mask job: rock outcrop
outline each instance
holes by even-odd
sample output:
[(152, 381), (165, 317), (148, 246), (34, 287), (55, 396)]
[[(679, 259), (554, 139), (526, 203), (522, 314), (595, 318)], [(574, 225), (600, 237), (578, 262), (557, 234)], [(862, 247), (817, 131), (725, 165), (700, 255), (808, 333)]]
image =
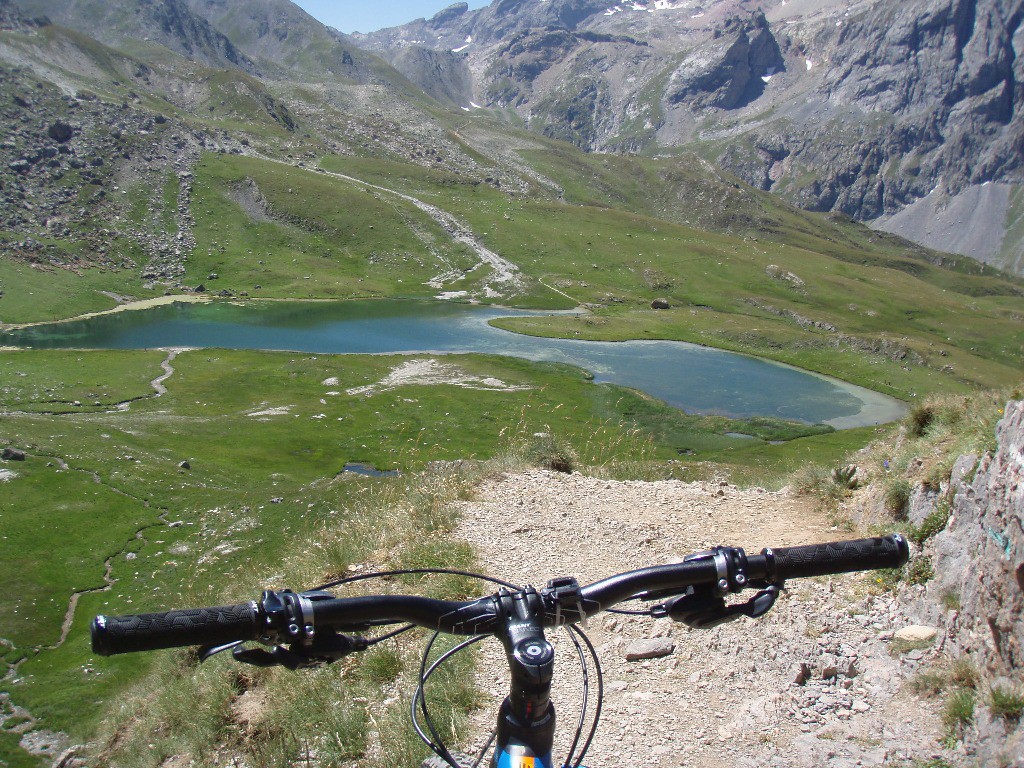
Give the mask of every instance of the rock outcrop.
[(733, 18), (728, 21), (713, 44), (688, 56), (672, 74), (666, 98), (669, 103), (688, 102), (692, 109), (699, 110), (713, 108), (733, 110), (751, 103), (763, 94), (766, 83), (763, 77), (770, 77), (786, 68), (782, 53), (763, 13), (759, 11), (748, 19)]
[[(998, 425), (996, 451), (981, 457), (967, 456), (954, 467), (955, 495), (948, 527), (931, 541), (927, 549), (932, 555), (935, 575), (912, 608), (926, 624), (945, 625), (945, 650), (953, 656), (967, 656), (982, 672), (981, 696), (973, 726), (965, 731), (961, 751), (984, 765), (1024, 765), (1024, 727), (1019, 719), (1002, 717), (984, 705), (989, 691), (994, 688), (1022, 696), (1021, 670), (1024, 665), (1024, 401), (1012, 401), (1006, 406), (1005, 415)], [(970, 468), (978, 465), (972, 477)]]
[(982, 457), (972, 479), (962, 481), (956, 494), (951, 518), (946, 530), (935, 538), (935, 579), (929, 589), (934, 592), (958, 594), (961, 606), (957, 622), (955, 638), (961, 650), (972, 653), (995, 677), (1017, 675), (1024, 666), (1024, 401), (1010, 402), (998, 427), (998, 447), (995, 453)]

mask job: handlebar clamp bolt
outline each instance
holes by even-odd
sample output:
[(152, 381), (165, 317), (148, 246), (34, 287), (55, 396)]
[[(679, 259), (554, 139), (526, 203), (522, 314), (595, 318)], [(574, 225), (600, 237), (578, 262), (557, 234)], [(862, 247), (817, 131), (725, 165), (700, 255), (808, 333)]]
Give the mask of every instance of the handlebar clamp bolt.
[(740, 573), (735, 576), (736, 585), (742, 586), (746, 584), (747, 580), (744, 574)]
[(723, 592), (727, 592), (729, 589), (729, 584), (728, 580), (723, 578), (718, 581), (718, 588)]

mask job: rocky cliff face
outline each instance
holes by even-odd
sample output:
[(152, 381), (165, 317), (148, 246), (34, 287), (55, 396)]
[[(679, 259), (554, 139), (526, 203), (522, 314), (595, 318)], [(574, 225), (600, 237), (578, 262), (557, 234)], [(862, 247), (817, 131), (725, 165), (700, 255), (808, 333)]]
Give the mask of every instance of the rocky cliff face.
[(439, 101), (455, 107), (461, 107), (473, 103), (473, 90), (472, 79), (462, 54), (450, 51), (437, 51), (416, 47), (397, 49), (388, 58), (389, 63), (430, 96)]
[(1008, 404), (1005, 415), (998, 428), (998, 448), (994, 453), (981, 458), (972, 478), (968, 477), (960, 484), (948, 528), (935, 539), (935, 580), (930, 589), (935, 593), (955, 592), (960, 598), (961, 607), (956, 620), (956, 641), (963, 651), (973, 653), (994, 676), (1013, 677), (1024, 665), (1024, 400)]
[(709, 45), (688, 56), (672, 74), (665, 97), (668, 103), (675, 105), (683, 103), (696, 110), (716, 109), (733, 110), (754, 102), (764, 93), (766, 82), (764, 78), (784, 69), (785, 65), (778, 43), (771, 31), (763, 13), (758, 12), (746, 19), (734, 17), (727, 20), (720, 35)]
[[(867, 0), (857, 3), (783, 3), (766, 8), (740, 0), (611, 3), (586, 0), (498, 0), (477, 12), (457, 3), (430, 19), (356, 38), (360, 45), (380, 52), (423, 48), (464, 54), (465, 77), (471, 77), (474, 104), (513, 109), (534, 129), (598, 152), (691, 146), (758, 188), (771, 190), (808, 209), (839, 212), (926, 240), (932, 235), (896, 215), (927, 198), (938, 229), (965, 229), (957, 198), (992, 182), (1018, 187), (1024, 180), (1021, 147), (1024, 143), (1022, 64), (1024, 0)], [(1006, 198), (998, 211), (989, 211), (981, 226), (999, 236), (954, 240), (969, 255), (1010, 267), (1024, 262), (1024, 242), (1012, 231), (1017, 202)], [(418, 83), (414, 58), (399, 67)], [(950, 237), (937, 234), (929, 244), (950, 247)]]
[(922, 620), (945, 627), (947, 653), (969, 657), (982, 671), (983, 684), (978, 686), (981, 694), (972, 726), (963, 732), (962, 754), (984, 765), (1024, 765), (1024, 728), (1019, 717), (1001, 717), (992, 705), (983, 706), (992, 689), (1024, 695), (1019, 674), (1024, 662), (1024, 400), (1007, 403), (1004, 417), (998, 426), (996, 450), (987, 455), (962, 457), (954, 470), (954, 497), (952, 514), (947, 527), (928, 547), (933, 556), (935, 576), (914, 608)]
[(312, 73), (318, 78), (331, 76), (358, 83), (370, 82), (376, 79), (374, 62), (340, 33), (329, 29), (287, 0), (182, 0), (193, 13), (207, 22), (220, 33), (228, 37), (249, 56), (256, 60), (273, 64), (288, 70)]

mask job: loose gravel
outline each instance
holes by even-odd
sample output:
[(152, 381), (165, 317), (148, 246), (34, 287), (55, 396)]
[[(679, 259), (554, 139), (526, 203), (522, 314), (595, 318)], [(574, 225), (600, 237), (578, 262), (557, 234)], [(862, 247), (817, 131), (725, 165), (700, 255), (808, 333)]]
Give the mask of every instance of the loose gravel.
[[(872, 576), (857, 575), (792, 582), (771, 613), (759, 620), (741, 619), (710, 630), (692, 630), (670, 621), (608, 614), (591, 620), (587, 631), (599, 651), (606, 680), (601, 727), (586, 760), (590, 766), (625, 764), (655, 768), (733, 765), (750, 767), (894, 765), (940, 756), (938, 703), (913, 696), (904, 683), (922, 667), (934, 663), (938, 650), (929, 648), (899, 652), (891, 645), (894, 632), (909, 624), (892, 595), (879, 589)], [(496, 576), (541, 587), (550, 577), (572, 575), (584, 583), (624, 570), (675, 561), (692, 552), (718, 544), (742, 546), (755, 553), (765, 546), (783, 546), (854, 537), (836, 528), (806, 499), (759, 489), (740, 489), (721, 482), (619, 482), (538, 470), (494, 477), (479, 485), (475, 500), (463, 503), (460, 535), (476, 547), (485, 570)], [(559, 655), (554, 693), (560, 722), (556, 761), (563, 760), (578, 714), (581, 695), (573, 648), (559, 633), (552, 637)], [(478, 683), (496, 702), (474, 715), (473, 731), (481, 736), (466, 751), (479, 748), (493, 727), (496, 704), (507, 692), (507, 670), (500, 645), (490, 642), (480, 656)], [(661, 658), (627, 661), (626, 655), (637, 640), (663, 639), (673, 650)]]

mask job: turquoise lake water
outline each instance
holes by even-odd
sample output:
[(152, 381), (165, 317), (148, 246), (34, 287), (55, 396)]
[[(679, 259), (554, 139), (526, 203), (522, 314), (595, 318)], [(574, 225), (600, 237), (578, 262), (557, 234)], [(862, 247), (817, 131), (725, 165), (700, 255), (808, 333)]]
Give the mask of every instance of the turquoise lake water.
[(0, 346), (125, 349), (183, 347), (283, 350), (317, 353), (485, 353), (572, 364), (590, 371), (598, 383), (607, 382), (639, 389), (687, 412), (737, 417), (774, 416), (843, 428), (881, 423), (900, 418), (907, 410), (901, 402), (863, 388), (773, 362), (683, 342), (653, 341), (605, 342), (535, 338), (492, 328), (487, 321), (496, 317), (540, 313), (449, 303), (401, 301), (361, 301), (357, 302), (273, 302), (176, 304), (144, 310), (114, 313), (76, 321), (34, 326), (0, 334)]

